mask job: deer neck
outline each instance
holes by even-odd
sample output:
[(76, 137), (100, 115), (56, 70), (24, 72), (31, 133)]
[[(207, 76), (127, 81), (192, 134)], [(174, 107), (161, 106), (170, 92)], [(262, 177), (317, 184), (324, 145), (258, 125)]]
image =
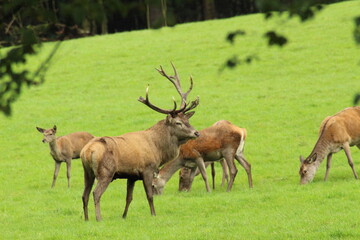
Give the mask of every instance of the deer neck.
[(316, 162), (317, 160), (320, 164), (324, 159), (330, 152), (330, 145), (329, 141), (328, 141), (324, 138), (320, 136), (314, 148), (309, 156), (311, 156), (316, 153), (317, 155), (317, 157)]
[(49, 142), (50, 151), (51, 155), (55, 157), (55, 156), (59, 156), (60, 150), (57, 143), (56, 139), (52, 140), (54, 141)]
[(165, 163), (174, 159), (179, 155), (180, 143), (177, 137), (171, 134), (171, 129), (170, 131), (169, 126), (166, 125), (164, 120), (162, 120), (149, 129), (147, 129), (153, 133), (149, 134), (151, 135), (151, 139), (157, 148), (161, 150), (160, 153), (160, 161), (161, 159), (159, 166), (163, 165)]
[(182, 160), (180, 156), (177, 157), (177, 158), (171, 161), (166, 163), (160, 170), (158, 176), (158, 177), (162, 179), (166, 182), (170, 179), (175, 172), (182, 167), (183, 167), (182, 162)]

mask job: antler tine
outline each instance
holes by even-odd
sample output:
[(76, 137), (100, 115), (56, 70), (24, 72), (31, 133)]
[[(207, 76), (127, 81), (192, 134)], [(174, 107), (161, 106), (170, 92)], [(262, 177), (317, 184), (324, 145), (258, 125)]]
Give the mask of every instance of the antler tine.
[(186, 100), (188, 95), (191, 91), (193, 87), (193, 80), (191, 74), (190, 76), (190, 86), (187, 92), (182, 95), (184, 99), (185, 102)]
[(175, 65), (171, 62), (172, 67), (174, 71), (174, 76), (170, 76), (166, 73), (161, 65), (159, 69), (155, 68), (160, 74), (168, 79), (175, 87), (178, 93), (180, 94), (181, 98), (181, 105), (179, 110), (176, 110), (177, 106), (175, 99), (173, 99), (174, 103), (174, 109), (172, 110), (167, 110), (161, 109), (157, 107), (150, 103), (148, 96), (148, 88), (150, 87), (147, 87), (146, 92), (146, 99), (139, 97), (139, 101), (143, 103), (152, 109), (158, 112), (168, 114), (175, 115), (181, 112), (185, 112), (195, 108), (199, 103), (199, 98), (198, 98), (189, 105), (186, 102), (188, 95), (191, 91), (193, 87), (193, 80), (191, 75), (190, 78), (190, 86), (188, 90), (184, 93), (182, 90), (179, 76), (177, 71)]
[(167, 114), (172, 114), (176, 111), (177, 105), (175, 99), (173, 99), (174, 101), (174, 108), (172, 110), (168, 110), (162, 109), (150, 103), (148, 95), (149, 89), (149, 85), (146, 89), (146, 96), (145, 100), (141, 95), (138, 99), (138, 101), (139, 101), (152, 109), (160, 113)]
[(173, 84), (180, 95), (182, 96), (182, 91), (180, 82), (178, 74), (174, 65), (171, 63), (174, 70), (175, 75), (174, 76), (170, 76), (166, 74), (162, 66), (160, 64), (160, 69), (156, 69), (161, 75), (165, 77)]
[(192, 89), (193, 85), (192, 75), (191, 77), (190, 75), (190, 87), (187, 92), (184, 93), (182, 90), (180, 79), (177, 71), (175, 65), (171, 62), (172, 67), (174, 71), (174, 76), (170, 76), (166, 74), (162, 66), (160, 64), (160, 69), (156, 69), (160, 74), (168, 79), (175, 87), (177, 91), (181, 97), (181, 108), (183, 108), (186, 102), (188, 94), (189, 94)]
[(175, 74), (173, 78), (175, 78), (178, 82), (181, 90), (181, 87), (178, 75), (177, 71), (173, 63), (171, 62), (170, 62), (174, 71), (174, 75)]
[(198, 106), (199, 102), (199, 96), (197, 96), (197, 98), (193, 101), (191, 103), (186, 109), (184, 109), (183, 113), (184, 111), (184, 113), (193, 109), (197, 106)]
[(178, 83), (179, 89), (179, 90), (177, 89), (182, 98), (182, 106), (186, 105), (186, 102), (188, 94), (190, 93), (193, 87), (193, 80), (191, 74), (190, 77), (190, 86), (187, 92), (185, 93), (182, 92), (182, 90), (180, 80), (176, 68), (172, 62), (171, 63), (171, 64), (173, 68), (175, 76), (171, 78), (174, 79)]

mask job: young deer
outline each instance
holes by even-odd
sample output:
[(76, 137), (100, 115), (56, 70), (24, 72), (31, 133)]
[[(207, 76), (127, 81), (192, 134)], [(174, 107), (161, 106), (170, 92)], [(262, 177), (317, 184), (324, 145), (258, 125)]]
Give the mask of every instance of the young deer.
[(325, 157), (327, 157), (327, 163), (325, 176), (324, 180), (327, 180), (331, 164), (332, 155), (342, 149), (345, 151), (349, 164), (352, 169), (355, 178), (358, 179), (358, 176), (355, 170), (349, 147), (356, 145), (360, 149), (360, 107), (349, 107), (332, 116), (326, 117), (322, 122), (320, 127), (318, 140), (309, 156), (305, 159), (300, 155), (300, 160), (301, 164), (299, 173), (300, 175), (300, 183), (305, 184), (312, 181), (318, 168)]
[(246, 136), (246, 129), (238, 127), (225, 120), (222, 120), (217, 122), (210, 127), (200, 131), (200, 137), (189, 141), (181, 147), (179, 157), (168, 163), (160, 170), (153, 182), (153, 189), (157, 194), (161, 194), (166, 183), (177, 170), (183, 167), (189, 167), (192, 169), (191, 180), (194, 176), (197, 165), (205, 182), (207, 191), (211, 191), (207, 179), (204, 162), (211, 161), (216, 161), (224, 158), (228, 166), (230, 174), (230, 180), (228, 184), (227, 191), (231, 190), (234, 180), (238, 170), (237, 169), (234, 162), (234, 158), (243, 166), (248, 176), (249, 187), (252, 187), (251, 165), (246, 160), (243, 154), (243, 152)]
[(55, 186), (56, 180), (59, 172), (60, 166), (62, 162), (66, 162), (67, 167), (67, 171), (68, 187), (70, 187), (71, 160), (80, 158), (80, 153), (82, 149), (94, 136), (89, 133), (85, 132), (79, 132), (71, 133), (67, 135), (60, 137), (55, 137), (57, 128), (54, 124), (54, 128), (46, 129), (36, 127), (37, 130), (44, 135), (42, 142), (45, 143), (49, 143), (50, 149), (50, 153), (53, 158), (55, 162), (55, 167), (52, 185), (52, 189)]
[(93, 192), (95, 205), (96, 217), (97, 222), (101, 220), (100, 203), (100, 199), (110, 182), (118, 178), (127, 179), (127, 188), (126, 205), (123, 214), (123, 218), (126, 218), (129, 206), (132, 200), (134, 185), (137, 180), (142, 180), (150, 208), (151, 214), (155, 216), (155, 211), (153, 203), (152, 181), (155, 172), (160, 165), (177, 157), (179, 153), (180, 145), (190, 139), (198, 137), (199, 133), (189, 124), (189, 119), (195, 112), (188, 112), (199, 104), (198, 98), (188, 106), (186, 103), (187, 96), (192, 88), (192, 78), (190, 89), (185, 93), (183, 93), (180, 85), (180, 80), (174, 66), (175, 76), (168, 76), (160, 66), (161, 70), (157, 69), (160, 74), (168, 79), (175, 87), (182, 99), (180, 109), (176, 110), (177, 106), (175, 100), (173, 110), (165, 110), (157, 107), (150, 103), (148, 96), (148, 87), (146, 91), (146, 99), (140, 97), (138, 100), (150, 108), (156, 111), (167, 115), (165, 120), (160, 121), (150, 128), (144, 131), (127, 133), (117, 137), (106, 137), (96, 138), (88, 143), (81, 152), (81, 158), (83, 163), (84, 171), (85, 186), (83, 196), (83, 205), (85, 220), (88, 220), (88, 205), (89, 195), (95, 179), (99, 180)]

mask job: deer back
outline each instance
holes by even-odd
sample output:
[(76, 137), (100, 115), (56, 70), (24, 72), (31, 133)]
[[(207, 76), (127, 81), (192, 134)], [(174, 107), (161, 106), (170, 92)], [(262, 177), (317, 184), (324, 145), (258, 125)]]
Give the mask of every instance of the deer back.
[(82, 149), (94, 136), (89, 133), (85, 132), (74, 132), (76, 133), (71, 133), (57, 138), (56, 141), (57, 144), (60, 149), (62, 154), (69, 154), (74, 158), (78, 158), (80, 157), (80, 153)]
[(222, 120), (217, 122), (210, 127), (204, 129), (200, 131), (200, 137), (189, 141), (181, 147), (181, 154), (184, 158), (193, 159), (201, 155), (205, 155), (211, 152), (220, 151), (225, 148), (229, 148), (238, 149), (241, 139), (246, 139), (246, 130), (238, 127), (225, 120)]
[[(182, 133), (180, 139), (179, 136), (180, 127), (175, 124), (179, 129), (174, 130), (174, 126), (169, 123), (165, 120), (162, 120), (149, 129), (142, 131), (126, 133), (116, 137), (109, 137), (95, 138), (85, 146), (81, 154), (84, 163), (96, 172), (98, 167), (105, 164), (112, 168), (119, 176), (138, 176), (145, 168), (152, 167), (155, 169), (166, 162), (172, 160), (178, 156), (181, 142), (184, 141), (184, 136), (187, 134)], [(105, 160), (110, 158), (104, 158), (105, 151), (112, 151), (115, 159), (113, 163), (104, 163)], [(187, 135), (188, 139), (195, 136), (193, 132), (191, 135)], [(192, 127), (191, 126), (192, 131), (196, 132)], [(187, 127), (184, 131), (188, 131)]]
[(360, 107), (351, 107), (346, 109), (330, 117), (325, 118), (325, 119), (321, 125), (323, 126), (323, 136), (320, 136), (320, 138), (325, 138), (329, 142), (335, 144), (342, 144), (348, 141), (350, 145), (356, 145), (360, 143)]

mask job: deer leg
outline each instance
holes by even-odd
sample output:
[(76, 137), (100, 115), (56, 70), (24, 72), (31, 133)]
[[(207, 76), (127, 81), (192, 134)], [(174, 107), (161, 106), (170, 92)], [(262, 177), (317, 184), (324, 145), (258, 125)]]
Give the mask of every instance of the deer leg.
[(155, 210), (153, 202), (153, 192), (152, 188), (153, 174), (154, 171), (151, 169), (147, 169), (149, 170), (145, 170), (143, 174), (143, 183), (147, 198), (150, 208), (151, 214), (152, 216), (156, 216)]
[(214, 190), (215, 188), (215, 171), (214, 162), (211, 162), (211, 166), (212, 180), (212, 184)]
[(327, 157), (326, 172), (325, 174), (324, 181), (327, 181), (329, 172), (331, 167), (332, 153), (330, 153)]
[(207, 177), (205, 165), (203, 159), (201, 157), (197, 157), (195, 161), (203, 178), (203, 179), (205, 182), (205, 184), (207, 192), (210, 192), (211, 191), (209, 185)]
[(223, 187), (225, 183), (225, 181), (228, 182), (229, 180), (229, 172), (228, 167), (225, 160), (223, 158), (222, 160), (221, 158), (220, 163), (222, 167), (223, 173), (222, 178), (222, 182), (221, 186)]
[(199, 172), (198, 167), (193, 167), (195, 168), (191, 168), (190, 175), (190, 183), (188, 191), (190, 191), (193, 181), (196, 175), (196, 171), (198, 170)]
[(126, 200), (126, 204), (122, 217), (123, 218), (125, 219), (126, 218), (129, 206), (133, 198), (133, 191), (135, 184), (136, 180), (132, 179), (128, 179), (127, 182), (127, 191)]
[(228, 151), (224, 153), (223, 154), (229, 169), (230, 175), (230, 180), (228, 184), (227, 191), (228, 193), (231, 190), (233, 183), (238, 171), (235, 165), (234, 160), (234, 152), (230, 151)]
[(68, 184), (68, 188), (70, 188), (70, 183), (71, 169), (71, 159), (69, 159), (66, 161), (67, 171), (67, 176)]
[(243, 154), (244, 153), (239, 153), (241, 154), (236, 154), (235, 157), (236, 159), (241, 165), (245, 170), (247, 174), (248, 178), (249, 187), (252, 188), (253, 186), (252, 179), (251, 168), (251, 164), (248, 163), (245, 158)]
[(350, 147), (348, 143), (345, 143), (343, 147), (343, 148), (348, 159), (348, 162), (350, 166), (351, 167), (355, 178), (358, 179), (358, 176), (355, 170), (353, 161), (351, 156)]
[(94, 202), (95, 203), (96, 219), (97, 221), (101, 221), (102, 220), (100, 208), (100, 199), (102, 195), (110, 183), (112, 179), (112, 176), (105, 176), (107, 177), (102, 177), (98, 179), (98, 182), (93, 192)]
[(56, 181), (59, 171), (61, 163), (62, 162), (56, 161), (55, 162), (55, 168), (53, 177), (52, 188), (55, 186)]
[(83, 202), (83, 209), (84, 213), (85, 221), (88, 221), (88, 207), (89, 195), (91, 191), (94, 181), (95, 177), (92, 172), (89, 171), (91, 170), (85, 170), (84, 168), (84, 185), (85, 185), (83, 194), (82, 198)]

